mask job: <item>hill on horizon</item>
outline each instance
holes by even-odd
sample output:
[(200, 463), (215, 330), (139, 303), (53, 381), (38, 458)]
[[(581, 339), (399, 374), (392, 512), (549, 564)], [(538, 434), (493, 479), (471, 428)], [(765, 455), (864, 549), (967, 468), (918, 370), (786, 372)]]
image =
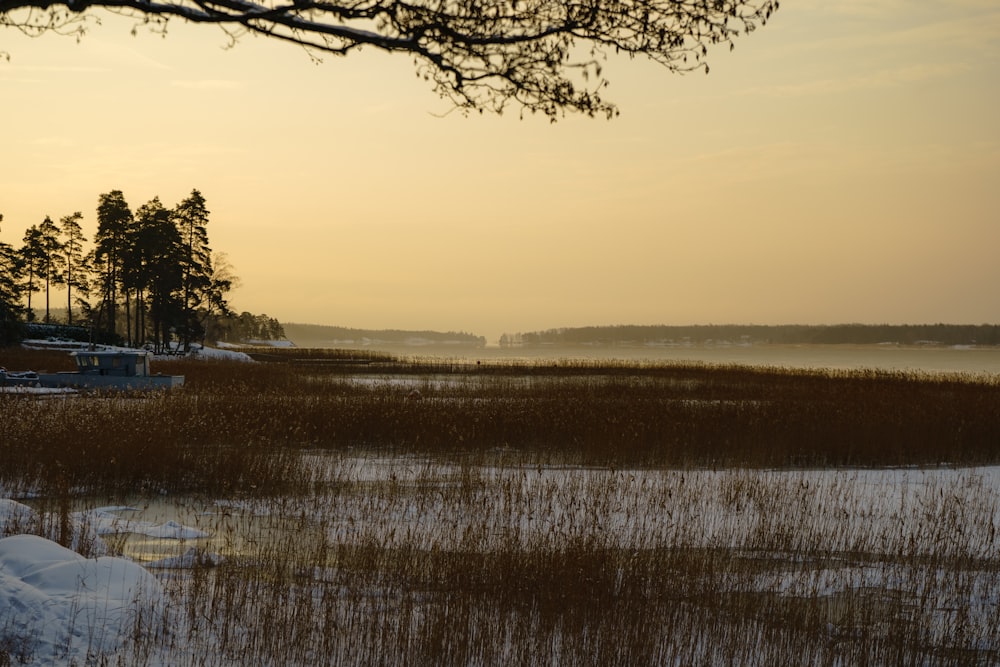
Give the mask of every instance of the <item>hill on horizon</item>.
[(427, 330), (410, 330), (394, 329), (374, 330), (325, 325), (297, 323), (283, 323), (286, 337), (300, 347), (363, 347), (396, 346), (415, 347), (432, 346), (483, 347), (486, 343), (485, 337), (465, 332), (442, 332)]
[(906, 345), (1000, 345), (1000, 325), (986, 324), (976, 325), (941, 324), (895, 325), (842, 324), (832, 325), (695, 325), (685, 326), (663, 325), (626, 325), (561, 328), (535, 332), (504, 334), (500, 345), (522, 346), (529, 347), (538, 345), (561, 346), (587, 345), (593, 346), (667, 345), (719, 343), (746, 344), (842, 344), (871, 345), (888, 343)]
[[(567, 346), (634, 346), (728, 344), (822, 345), (839, 344), (871, 345), (886, 344), (913, 345), (959, 345), (1000, 346), (1000, 324), (907, 324), (899, 325), (850, 323), (829, 325), (745, 325), (735, 324), (713, 325), (621, 325), (570, 327), (502, 335), (500, 347)], [(486, 337), (466, 332), (393, 329), (367, 329), (303, 323), (283, 324), (287, 338), (302, 347), (486, 347)]]

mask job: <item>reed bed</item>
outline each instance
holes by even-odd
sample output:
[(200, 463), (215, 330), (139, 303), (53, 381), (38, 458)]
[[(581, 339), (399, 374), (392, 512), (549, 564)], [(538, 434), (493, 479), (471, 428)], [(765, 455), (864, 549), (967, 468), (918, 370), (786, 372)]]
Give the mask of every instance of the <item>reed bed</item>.
[[(171, 361), (157, 363), (157, 371), (186, 375), (186, 386), (169, 394), (89, 395), (63, 400), (36, 401), (0, 394), (0, 482), (56, 490), (67, 486), (119, 494), (150, 487), (168, 492), (240, 493), (289, 491), (303, 479), (292, 452), (306, 447), (342, 451), (354, 448), (444, 456), (514, 454), (535, 462), (626, 467), (758, 467), (968, 465), (995, 464), (1000, 458), (1000, 379), (873, 371), (831, 372), (735, 367), (566, 363), (526, 365), (453, 364), (415, 366), (398, 360), (321, 357), (317, 351), (308, 358), (271, 363)], [(41, 352), (32, 367), (68, 362), (67, 356)], [(30, 366), (19, 359), (5, 353), (3, 363), (10, 368)]]
[(325, 491), (299, 497), (262, 498), (221, 505), (203, 527), (239, 524), (250, 534), (281, 536), (232, 544), (222, 537), (202, 546), (228, 556), (222, 566), (163, 576), (173, 601), (171, 637), (152, 638), (138, 653), (152, 663), (224, 665), (247, 664), (593, 665), (708, 664), (991, 664), (1000, 658), (1000, 628), (995, 619), (1000, 597), (999, 472), (995, 469), (870, 471), (664, 471), (479, 465), (418, 458), (347, 456), (315, 451), (305, 463)]
[[(93, 658), (94, 664), (162, 665), (315, 664), (449, 665), (852, 664), (994, 664), (1000, 660), (1000, 473), (993, 467), (1000, 457), (999, 379), (871, 371), (836, 372), (712, 366), (567, 362), (534, 364), (446, 362), (314, 351), (272, 354), (259, 363), (178, 360), (157, 363), (156, 370), (187, 376), (183, 389), (166, 394), (85, 395), (46, 402), (0, 395), (0, 488), (32, 500), (68, 536), (72, 513), (114, 498), (155, 498), (210, 509), (186, 514), (214, 537), (195, 543), (202, 556), (191, 569), (159, 572), (171, 604), (162, 631), (138, 634), (126, 651)], [(64, 355), (2, 351), (7, 368), (66, 370)], [(14, 656), (0, 643), (0, 664)], [(126, 540), (108, 547), (129, 552)]]

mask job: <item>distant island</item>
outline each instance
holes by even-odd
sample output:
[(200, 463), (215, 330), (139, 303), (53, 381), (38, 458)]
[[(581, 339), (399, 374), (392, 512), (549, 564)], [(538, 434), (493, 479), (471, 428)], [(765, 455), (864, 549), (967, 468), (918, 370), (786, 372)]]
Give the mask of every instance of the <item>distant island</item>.
[(759, 344), (792, 345), (813, 344), (817, 345), (840, 344), (868, 345), (891, 344), (903, 345), (992, 346), (1000, 345), (1000, 325), (958, 325), (952, 324), (898, 325), (839, 324), (835, 325), (701, 325), (679, 326), (655, 325), (627, 325), (560, 328), (536, 332), (503, 334), (499, 342), (501, 347), (580, 346), (615, 347), (661, 347), (695, 345), (744, 345)]
[[(489, 342), (502, 348), (585, 347), (623, 348), (756, 345), (889, 345), (912, 346), (1000, 346), (1000, 324), (933, 324), (878, 325), (850, 323), (829, 325), (616, 325), (558, 328), (532, 332), (504, 333), (498, 341)], [(298, 347), (329, 348), (447, 348), (476, 349), (486, 347), (487, 338), (472, 333), (393, 329), (365, 329), (302, 323), (283, 323), (284, 337)]]
[(463, 332), (414, 331), (392, 329), (382, 330), (371, 330), (324, 325), (292, 323), (283, 324), (285, 336), (299, 347), (321, 348), (334, 347), (352, 348), (357, 347), (439, 347), (480, 348), (486, 345), (485, 337)]

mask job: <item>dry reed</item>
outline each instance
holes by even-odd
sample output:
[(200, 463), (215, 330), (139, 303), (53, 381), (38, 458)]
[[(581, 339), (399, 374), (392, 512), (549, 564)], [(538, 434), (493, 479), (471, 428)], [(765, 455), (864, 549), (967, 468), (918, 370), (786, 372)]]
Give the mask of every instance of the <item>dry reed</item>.
[[(198, 520), (216, 536), (200, 548), (224, 553), (224, 564), (161, 576), (173, 599), (170, 628), (139, 638), (121, 664), (647, 665), (652, 664), (991, 664), (1000, 659), (996, 605), (1000, 595), (1000, 487), (991, 469), (921, 469), (916, 466), (995, 464), (1000, 454), (999, 382), (995, 379), (863, 371), (831, 372), (692, 365), (565, 363), (526, 365), (415, 362), (312, 351), (271, 355), (271, 363), (163, 361), (156, 370), (187, 376), (185, 388), (168, 394), (90, 395), (51, 402), (0, 395), (0, 487), (42, 495), (35, 505), (65, 518), (82, 495), (219, 499), (215, 514)], [(3, 366), (59, 370), (56, 357), (4, 351)], [(857, 470), (859, 466), (909, 466), (906, 470)]]

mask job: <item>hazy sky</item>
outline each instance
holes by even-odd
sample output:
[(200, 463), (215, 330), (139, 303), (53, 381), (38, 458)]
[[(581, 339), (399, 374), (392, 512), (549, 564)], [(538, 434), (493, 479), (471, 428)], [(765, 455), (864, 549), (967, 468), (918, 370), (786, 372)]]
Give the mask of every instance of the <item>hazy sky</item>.
[(155, 196), (171, 207), (198, 187), (212, 212), (209, 231), (213, 249), (226, 252), (244, 284), (230, 296), (235, 307), (282, 320), (359, 327), (470, 331), (496, 341), (500, 333), (592, 324), (791, 323), (994, 323), (1000, 321), (1000, 8), (996, 0), (788, 0), (765, 28), (709, 55), (711, 74), (672, 75), (647, 61), (612, 60), (605, 69), (622, 115), (613, 122), (569, 116), (554, 125), (540, 118), (443, 115), (449, 107), (414, 75), (410, 58), (371, 51), (314, 65), (303, 51), (266, 39), (248, 39), (230, 51), (217, 28), (175, 23), (168, 36), (130, 35), (131, 22), (108, 16), (80, 42), (54, 34), (31, 40), (10, 29), (0, 31), (0, 46), (12, 59), (0, 65), (0, 240), (19, 245), (27, 225), (82, 210), (87, 237), (93, 239), (98, 195), (119, 188), (134, 210)]

